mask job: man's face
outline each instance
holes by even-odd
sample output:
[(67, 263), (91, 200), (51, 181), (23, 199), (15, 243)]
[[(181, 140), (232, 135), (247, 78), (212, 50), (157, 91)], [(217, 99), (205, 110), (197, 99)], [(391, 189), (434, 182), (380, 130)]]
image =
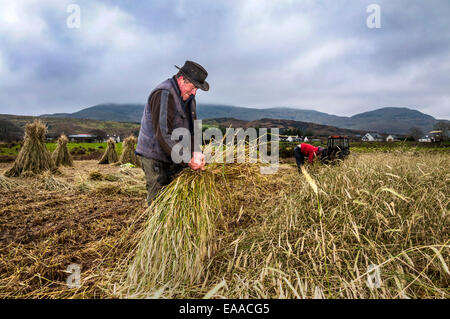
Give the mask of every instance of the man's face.
[(182, 76), (177, 79), (181, 94), (182, 99), (185, 101), (191, 96), (189, 95), (193, 95), (195, 96), (197, 89), (193, 84), (186, 79), (185, 80)]

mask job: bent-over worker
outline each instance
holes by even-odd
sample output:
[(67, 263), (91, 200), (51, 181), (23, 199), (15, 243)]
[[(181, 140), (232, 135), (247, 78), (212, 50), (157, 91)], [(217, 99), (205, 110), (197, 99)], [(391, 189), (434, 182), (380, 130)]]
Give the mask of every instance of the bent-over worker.
[(294, 154), (298, 168), (301, 168), (302, 164), (303, 166), (305, 162), (305, 157), (307, 157), (309, 162), (312, 164), (315, 157), (320, 155), (325, 149), (326, 148), (320, 147), (316, 147), (312, 145), (305, 143), (300, 143), (294, 150)]

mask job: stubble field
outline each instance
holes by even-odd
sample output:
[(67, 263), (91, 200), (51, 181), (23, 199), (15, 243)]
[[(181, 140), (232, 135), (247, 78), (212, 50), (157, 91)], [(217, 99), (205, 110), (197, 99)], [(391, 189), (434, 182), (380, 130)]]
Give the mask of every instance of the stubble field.
[[(167, 188), (174, 201), (163, 198), (158, 202), (174, 209), (167, 212), (176, 217), (186, 211), (198, 213), (199, 222), (205, 216), (220, 216), (212, 232), (201, 232), (200, 246), (210, 250), (194, 261), (190, 272), (184, 271), (182, 254), (196, 255), (195, 247), (188, 251), (175, 251), (175, 256), (168, 253), (179, 246), (170, 243), (159, 255), (149, 255), (142, 247), (147, 248), (152, 217), (163, 212), (156, 207), (146, 211), (144, 178), (141, 170), (108, 165), (97, 165), (95, 161), (75, 161), (75, 168), (61, 168), (62, 174), (55, 176), (46, 175), (24, 178), (2, 178), (0, 188), (0, 298), (73, 298), (150, 297), (173, 298), (185, 297), (238, 298), (450, 298), (449, 236), (450, 153), (446, 151), (434, 154), (411, 151), (393, 153), (364, 153), (352, 154), (346, 161), (334, 166), (313, 165), (306, 168), (311, 179), (300, 173), (291, 163), (282, 164), (275, 175), (261, 175), (257, 167), (250, 165), (210, 165), (204, 173), (187, 171)], [(81, 265), (81, 284), (79, 288), (68, 288), (66, 282), (69, 275), (66, 268), (73, 263)], [(159, 229), (168, 236), (154, 239), (181, 238), (192, 230), (187, 223), (175, 229)], [(174, 267), (151, 268), (152, 258), (161, 258)], [(183, 198), (195, 204), (189, 208), (182, 205), (176, 198)], [(4, 172), (12, 163), (1, 163), (0, 173)], [(204, 195), (193, 195), (200, 185)], [(199, 270), (195, 277), (188, 277), (195, 269)], [(170, 276), (160, 274), (166, 270)]]

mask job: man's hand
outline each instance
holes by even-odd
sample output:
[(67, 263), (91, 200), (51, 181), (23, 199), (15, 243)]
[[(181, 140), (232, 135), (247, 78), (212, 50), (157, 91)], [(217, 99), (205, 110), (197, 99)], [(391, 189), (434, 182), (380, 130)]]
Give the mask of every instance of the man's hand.
[(193, 155), (188, 165), (191, 169), (196, 170), (201, 169), (203, 172), (205, 169), (205, 156), (200, 152), (193, 152)]

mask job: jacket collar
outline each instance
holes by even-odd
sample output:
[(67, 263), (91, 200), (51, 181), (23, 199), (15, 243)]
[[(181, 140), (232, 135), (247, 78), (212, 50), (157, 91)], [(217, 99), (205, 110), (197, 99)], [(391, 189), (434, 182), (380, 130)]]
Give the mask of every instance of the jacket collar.
[(181, 92), (179, 87), (175, 76), (173, 76), (170, 80), (171, 83), (177, 93), (177, 94), (181, 99)]

